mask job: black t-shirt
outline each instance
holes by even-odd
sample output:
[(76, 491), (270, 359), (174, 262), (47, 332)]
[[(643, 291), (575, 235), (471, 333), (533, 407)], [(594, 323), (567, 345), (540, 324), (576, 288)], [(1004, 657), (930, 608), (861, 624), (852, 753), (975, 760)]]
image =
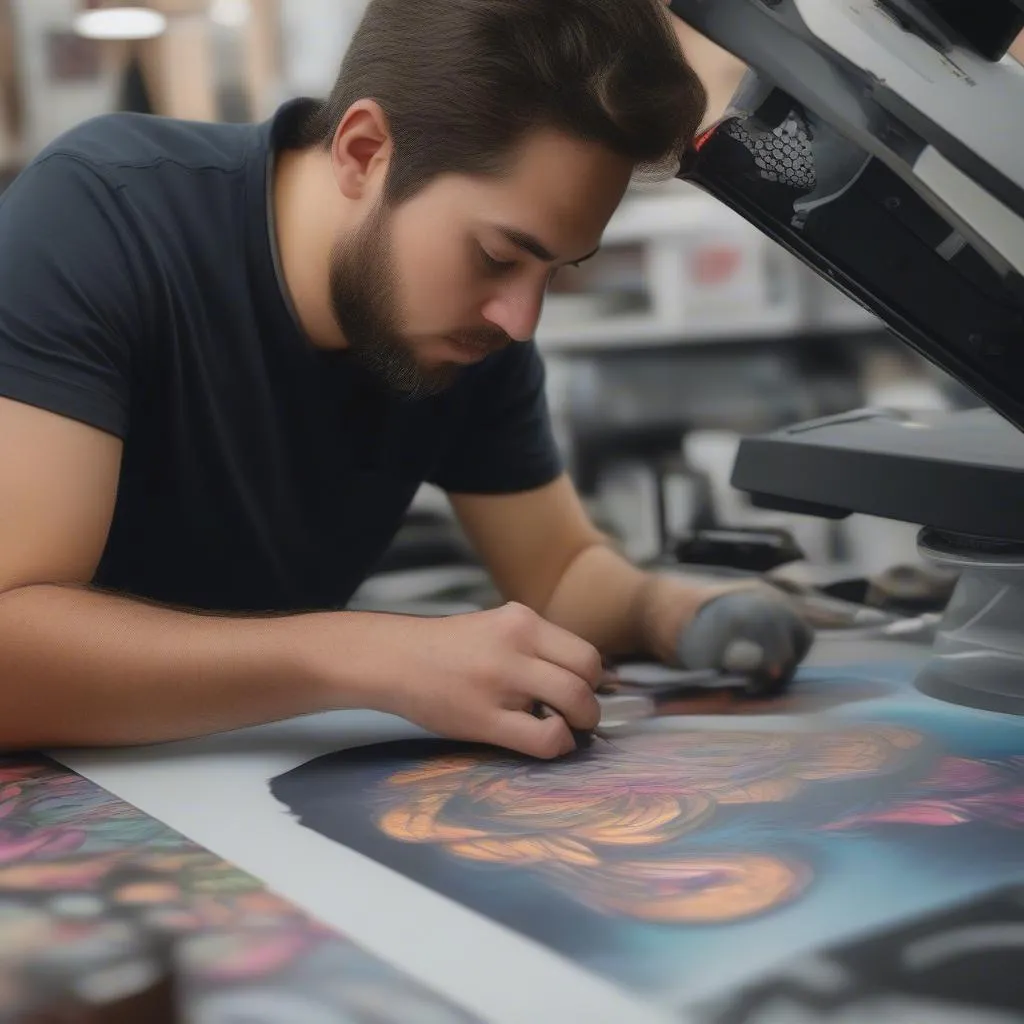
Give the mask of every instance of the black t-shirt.
[(508, 493), (542, 486), (561, 472), (545, 402), (543, 365), (533, 343), (513, 345), (468, 370), (444, 395), (415, 401), (382, 392), (343, 353), (315, 349), (298, 327), (278, 272), (268, 198), (274, 152), (289, 144), (303, 103), (285, 105), (271, 121), (256, 125), (204, 124), (130, 114), (104, 115), (73, 130), (40, 154), (0, 198), (0, 394), (92, 425), (124, 440), (115, 515), (94, 584), (160, 602), (221, 611), (281, 611), (343, 607), (386, 550), (421, 482), (459, 493)]

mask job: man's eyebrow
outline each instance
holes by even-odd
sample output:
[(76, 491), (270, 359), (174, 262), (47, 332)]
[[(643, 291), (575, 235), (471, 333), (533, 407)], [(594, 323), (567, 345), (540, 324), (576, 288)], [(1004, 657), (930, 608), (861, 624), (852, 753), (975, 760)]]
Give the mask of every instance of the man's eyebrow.
[[(557, 257), (532, 235), (514, 228), (503, 226), (497, 226), (497, 230), (512, 244), (545, 262), (552, 263), (557, 261)], [(600, 250), (596, 249), (574, 263), (581, 263), (590, 259)]]

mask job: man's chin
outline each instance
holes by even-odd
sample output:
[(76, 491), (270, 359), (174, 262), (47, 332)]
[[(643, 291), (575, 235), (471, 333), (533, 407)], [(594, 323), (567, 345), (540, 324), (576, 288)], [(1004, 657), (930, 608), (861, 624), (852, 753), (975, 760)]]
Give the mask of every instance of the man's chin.
[(406, 379), (400, 379), (387, 382), (393, 390), (409, 398), (429, 398), (438, 396), (451, 389), (461, 376), (465, 367), (454, 363), (445, 363), (429, 367), (419, 367), (415, 376), (411, 375)]

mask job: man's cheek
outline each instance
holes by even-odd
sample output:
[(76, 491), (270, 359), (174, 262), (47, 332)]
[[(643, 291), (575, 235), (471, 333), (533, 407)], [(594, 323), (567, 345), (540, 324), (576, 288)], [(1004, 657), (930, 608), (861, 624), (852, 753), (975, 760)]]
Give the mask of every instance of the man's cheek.
[(468, 325), (466, 317), (467, 283), (457, 268), (437, 260), (426, 259), (418, 266), (411, 266), (404, 280), (401, 298), (403, 312), (408, 319), (413, 332), (443, 335)]

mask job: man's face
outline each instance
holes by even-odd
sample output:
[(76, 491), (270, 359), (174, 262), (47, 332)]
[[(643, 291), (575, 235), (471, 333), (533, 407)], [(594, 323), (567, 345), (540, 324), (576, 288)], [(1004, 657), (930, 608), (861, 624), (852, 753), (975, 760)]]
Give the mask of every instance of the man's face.
[(392, 389), (418, 396), (437, 393), (452, 383), (461, 369), (514, 342), (533, 338), (548, 285), (561, 266), (576, 263), (593, 253), (628, 184), (632, 164), (596, 145), (578, 141), (555, 132), (538, 132), (521, 146), (509, 171), (498, 179), (450, 175), (436, 179), (409, 201), (394, 209), (378, 201), (357, 231), (339, 240), (332, 255), (330, 281), (333, 310), (353, 356)]

